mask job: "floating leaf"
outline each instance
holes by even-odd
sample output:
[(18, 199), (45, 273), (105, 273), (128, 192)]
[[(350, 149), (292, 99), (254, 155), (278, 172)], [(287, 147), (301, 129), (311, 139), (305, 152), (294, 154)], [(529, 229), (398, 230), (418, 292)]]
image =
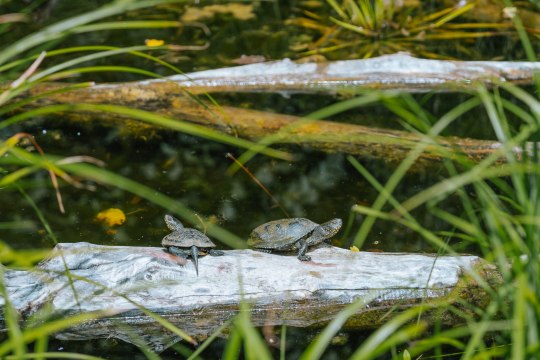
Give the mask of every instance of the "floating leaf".
[(115, 208), (111, 208), (106, 210), (105, 210), (98, 213), (95, 218), (96, 221), (102, 222), (108, 226), (113, 227), (111, 226), (121, 225), (125, 222), (126, 218), (125, 214), (121, 209)]
[(165, 41), (164, 40), (154, 39), (146, 39), (145, 41), (145, 45), (149, 47), (158, 47), (164, 45)]

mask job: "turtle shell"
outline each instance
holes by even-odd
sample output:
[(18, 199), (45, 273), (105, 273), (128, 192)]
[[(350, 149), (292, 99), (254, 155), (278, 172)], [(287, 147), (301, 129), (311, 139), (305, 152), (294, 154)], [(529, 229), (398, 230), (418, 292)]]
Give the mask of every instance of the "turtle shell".
[(269, 222), (261, 225), (253, 230), (247, 242), (248, 245), (255, 248), (266, 249), (271, 249), (286, 250), (293, 249), (296, 242), (312, 232), (312, 231), (320, 225), (306, 218), (293, 218), (289, 219), (282, 219)]
[(167, 247), (175, 246), (181, 248), (188, 248), (192, 246), (195, 246), (199, 248), (212, 248), (216, 246), (206, 235), (199, 231), (195, 229), (191, 228), (183, 228), (183, 229), (175, 231), (165, 236), (162, 240), (162, 246)]

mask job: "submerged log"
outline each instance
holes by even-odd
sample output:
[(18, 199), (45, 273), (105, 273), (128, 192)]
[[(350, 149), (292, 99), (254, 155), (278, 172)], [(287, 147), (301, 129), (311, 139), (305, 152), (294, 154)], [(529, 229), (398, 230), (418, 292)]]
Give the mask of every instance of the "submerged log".
[(219, 257), (200, 258), (198, 278), (191, 262), (170, 255), (160, 248), (146, 247), (103, 246), (86, 243), (58, 244), (51, 256), (31, 271), (4, 270), (4, 282), (10, 302), (23, 318), (35, 321), (93, 311), (106, 311), (100, 318), (77, 323), (55, 335), (61, 339), (70, 340), (115, 337), (137, 344), (144, 343), (159, 351), (179, 340), (178, 336), (167, 331), (142, 308), (151, 310), (196, 339), (203, 339), (241, 311), (240, 302), (247, 303), (254, 326), (286, 325), (300, 327), (322, 327), (347, 305), (362, 300), (367, 304), (350, 318), (347, 325), (359, 329), (375, 328), (393, 316), (422, 302), (429, 307), (422, 317), (429, 325), (437, 321), (450, 325), (464, 321), (447, 310), (448, 306), (466, 301), (482, 308), (489, 298), (477, 280), (496, 283), (500, 277), (495, 269), (476, 256), (438, 256), (418, 254), (354, 252), (324, 245), (311, 251), (312, 262), (301, 262), (294, 256), (261, 253), (250, 250), (232, 250)]
[[(58, 91), (65, 85), (53, 84), (44, 84), (31, 90), (31, 96), (41, 96), (46, 93), (57, 92), (40, 98), (26, 107), (41, 107), (45, 105), (67, 105), (66, 109), (57, 111), (63, 116), (81, 122), (92, 122), (99, 119), (116, 126), (123, 125), (132, 133), (147, 135), (159, 126), (142, 121), (129, 121), (134, 117), (122, 112), (116, 114), (111, 107), (102, 112), (104, 107), (92, 109), (91, 105), (100, 105), (115, 104), (152, 112), (178, 121), (174, 122), (157, 121), (164, 127), (179, 129), (183, 123), (188, 122), (211, 128), (231, 136), (257, 141), (268, 136), (273, 138), (268, 144), (295, 144), (304, 145), (330, 153), (340, 152), (365, 158), (382, 160), (391, 165), (397, 165), (409, 155), (410, 152), (422, 143), (424, 147), (413, 169), (418, 170), (438, 165), (445, 160), (463, 155), (473, 162), (478, 162), (500, 150), (502, 144), (498, 142), (455, 137), (429, 137), (404, 131), (376, 128), (352, 124), (320, 120), (309, 120), (294, 116), (226, 106), (218, 106), (200, 99), (196, 100), (187, 94), (174, 82), (157, 83), (153, 82), (147, 84), (135, 83), (97, 85), (66, 92)], [(74, 112), (69, 109), (69, 104), (83, 104)], [(520, 157), (524, 149), (517, 147), (512, 150)], [(528, 144), (528, 150), (533, 148), (533, 144)]]

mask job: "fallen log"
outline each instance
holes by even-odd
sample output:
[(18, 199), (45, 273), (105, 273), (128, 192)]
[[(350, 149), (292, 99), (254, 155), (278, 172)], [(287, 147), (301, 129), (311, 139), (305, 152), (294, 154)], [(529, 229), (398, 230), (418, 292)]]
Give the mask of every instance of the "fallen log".
[(198, 278), (191, 262), (168, 254), (161, 248), (145, 247), (101, 246), (88, 243), (58, 244), (50, 256), (31, 271), (4, 270), (4, 285), (11, 304), (22, 318), (40, 322), (46, 319), (94, 311), (104, 311), (99, 318), (76, 323), (56, 335), (59, 339), (74, 340), (114, 337), (139, 345), (143, 342), (158, 352), (179, 340), (179, 336), (166, 331), (143, 307), (162, 317), (196, 339), (203, 339), (241, 311), (241, 301), (248, 304), (252, 322), (256, 326), (286, 325), (300, 327), (322, 327), (347, 305), (361, 300), (366, 304), (348, 320), (347, 326), (358, 329), (375, 328), (392, 316), (421, 303), (430, 307), (422, 316), (423, 321), (432, 324), (437, 321), (450, 325), (465, 321), (446, 310), (451, 305), (466, 301), (482, 307), (488, 302), (488, 296), (477, 280), (497, 283), (501, 276), (492, 266), (475, 256), (438, 256), (419, 254), (354, 252), (325, 245), (308, 252), (313, 261), (301, 262), (294, 256), (261, 253), (250, 250), (229, 250), (224, 256), (200, 258)]
[(498, 82), (510, 82), (518, 84), (532, 84), (540, 70), (540, 63), (536, 62), (472, 61), (456, 61), (421, 59), (413, 57), (406, 53), (398, 53), (364, 60), (348, 60), (318, 63), (297, 63), (288, 59), (277, 61), (203, 71), (169, 77), (163, 80), (151, 80), (150, 83), (173, 81), (195, 94), (217, 92), (243, 92), (247, 91), (304, 93), (319, 92), (333, 92), (344, 90), (372, 89), (379, 90), (395, 90), (414, 93), (433, 91), (474, 91), (478, 83), (482, 83), (489, 87)]

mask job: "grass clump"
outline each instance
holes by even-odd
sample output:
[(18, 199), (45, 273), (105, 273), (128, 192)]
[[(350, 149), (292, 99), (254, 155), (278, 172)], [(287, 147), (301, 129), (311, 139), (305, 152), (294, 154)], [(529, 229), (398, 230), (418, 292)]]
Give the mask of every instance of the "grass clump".
[(404, 51), (420, 57), (439, 59), (452, 57), (456, 54), (479, 58), (479, 54), (465, 44), (470, 43), (476, 39), (508, 35), (512, 32), (512, 24), (505, 22), (469, 22), (462, 17), (478, 5), (473, 2), (447, 7), (435, 6), (419, 1), (351, 0), (327, 0), (326, 2), (332, 11), (327, 18), (319, 12), (304, 11), (302, 16), (288, 21), (288, 23), (312, 30), (320, 34), (319, 38), (309, 45), (309, 50), (302, 49), (300, 55), (305, 56), (317, 54), (348, 54), (346, 57), (367, 58)]

